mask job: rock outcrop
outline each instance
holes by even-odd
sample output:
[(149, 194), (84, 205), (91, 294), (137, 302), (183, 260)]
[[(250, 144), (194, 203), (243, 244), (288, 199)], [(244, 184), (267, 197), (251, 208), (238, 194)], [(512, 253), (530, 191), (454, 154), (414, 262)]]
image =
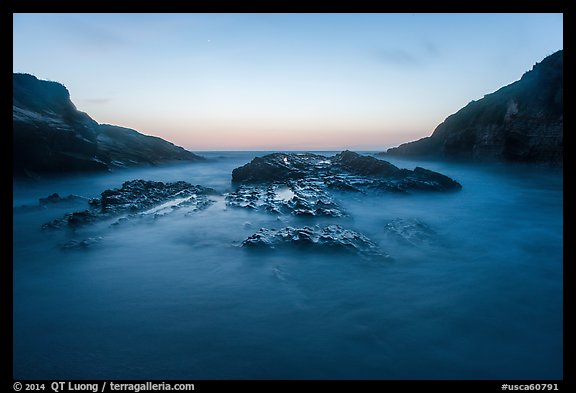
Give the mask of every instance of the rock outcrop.
[(327, 157), (320, 155), (308, 153), (273, 153), (260, 157), (256, 157), (249, 163), (241, 167), (234, 169), (232, 173), (232, 181), (236, 183), (261, 183), (301, 179), (315, 175), (317, 176), (327, 170), (330, 166), (331, 162)]
[(352, 230), (345, 229), (338, 225), (330, 225), (325, 227), (315, 226), (306, 226), (299, 228), (287, 227), (279, 229), (273, 229), (263, 228), (243, 241), (242, 246), (249, 248), (259, 248), (272, 249), (285, 247), (292, 248), (300, 248), (306, 250), (313, 250), (321, 252), (343, 252), (355, 254), (368, 258), (378, 258), (391, 259), (388, 255), (381, 251), (378, 246), (367, 237)]
[[(242, 246), (247, 248), (274, 249), (286, 248), (320, 252), (340, 252), (351, 253), (367, 259), (391, 259), (377, 244), (364, 235), (336, 224), (320, 226), (316, 224), (329, 218), (336, 221), (341, 218), (350, 223), (350, 217), (338, 203), (338, 199), (351, 192), (359, 193), (358, 197), (373, 192), (406, 192), (414, 190), (438, 191), (457, 190), (461, 188), (459, 183), (441, 174), (420, 168), (413, 171), (398, 168), (387, 162), (346, 151), (331, 157), (309, 154), (273, 154), (256, 159), (255, 169), (249, 164), (243, 166), (240, 172), (247, 181), (238, 185), (235, 191), (223, 195), (228, 206), (249, 209), (266, 213), (295, 216), (298, 222), (307, 221), (307, 225), (286, 226), (280, 229), (263, 228), (243, 241)], [(69, 207), (68, 213), (43, 225), (44, 230), (67, 230), (68, 239), (60, 245), (62, 250), (88, 250), (102, 243), (103, 236), (81, 237), (87, 227), (99, 230), (139, 219), (149, 223), (160, 217), (179, 211), (180, 215), (189, 216), (209, 207), (221, 195), (212, 189), (182, 181), (168, 183), (138, 179), (124, 182), (121, 187), (103, 191), (99, 198), (89, 199), (73, 195), (63, 197), (55, 193), (39, 199), (38, 208), (44, 209), (52, 206)], [(425, 224), (417, 221), (399, 219), (386, 224), (385, 232), (397, 240), (418, 246), (433, 241), (436, 233)], [(259, 176), (259, 170), (262, 166), (276, 169), (263, 173), (264, 182)], [(280, 221), (287, 222), (287, 216)]]
[(195, 161), (203, 158), (160, 138), (143, 135), (134, 130), (108, 125), (100, 125), (86, 113), (78, 111), (70, 99), (70, 94), (64, 86), (56, 82), (39, 80), (34, 76), (26, 74), (13, 74), (13, 174), (17, 176), (33, 176), (39, 174), (55, 174), (71, 172), (96, 171), (105, 171), (113, 168), (143, 165), (155, 165), (171, 161)]
[(345, 151), (331, 157), (307, 153), (275, 153), (254, 159), (249, 163), (232, 171), (232, 181), (237, 184), (237, 190), (226, 195), (227, 206), (260, 210), (281, 215), (342, 217), (347, 213), (336, 203), (333, 193), (338, 192), (354, 192), (358, 193), (379, 192), (409, 193), (416, 191), (444, 191), (459, 190), (462, 186), (456, 181), (442, 174), (418, 167), (413, 170), (401, 169), (388, 162), (349, 151)]
[(233, 170), (232, 179), (233, 183), (248, 184), (258, 184), (276, 182), (283, 182), (289, 186), (296, 180), (310, 182), (334, 189), (354, 191), (365, 191), (369, 189), (376, 189), (385, 191), (404, 192), (415, 190), (442, 191), (458, 190), (462, 187), (458, 182), (446, 176), (436, 172), (417, 167), (415, 170), (401, 169), (388, 162), (349, 151), (345, 151), (331, 157), (306, 153), (275, 153), (253, 159), (250, 163)]
[(445, 119), (435, 130), (431, 136), (390, 149), (381, 155), (483, 161), (496, 161), (538, 163), (562, 166), (563, 160), (563, 50), (559, 50), (535, 65), (532, 70), (524, 74), (521, 79), (477, 101), (473, 101), (459, 111)]
[[(213, 189), (181, 181), (170, 183), (140, 180), (132, 180), (124, 183), (120, 189), (108, 189), (101, 193), (101, 197), (89, 201), (89, 209), (68, 213), (63, 218), (54, 220), (43, 225), (43, 229), (76, 228), (88, 224), (124, 215), (129, 216), (139, 215), (143, 216), (150, 215), (156, 217), (163, 215), (175, 209), (186, 208), (191, 211), (202, 210), (212, 203), (208, 196), (216, 193)], [(53, 195), (48, 198), (56, 199)]]

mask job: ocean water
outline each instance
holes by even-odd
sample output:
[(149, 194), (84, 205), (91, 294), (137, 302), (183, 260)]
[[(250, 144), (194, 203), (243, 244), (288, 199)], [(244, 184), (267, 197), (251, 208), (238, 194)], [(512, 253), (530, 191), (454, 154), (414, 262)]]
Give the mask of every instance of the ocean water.
[[(375, 195), (337, 194), (335, 199), (350, 215), (343, 218), (298, 218), (225, 207), (224, 198), (216, 195), (210, 208), (187, 215), (177, 210), (158, 218), (132, 220), (112, 227), (104, 223), (77, 230), (41, 231), (41, 224), (86, 206), (83, 201), (34, 209), (39, 199), (54, 193), (96, 197), (105, 189), (119, 187), (126, 180), (184, 181), (211, 187), (222, 193), (232, 191), (231, 171), (263, 152), (206, 152), (207, 162), (51, 179), (39, 182), (14, 182), (13, 251), (13, 351), (14, 379), (553, 379), (563, 378), (562, 308), (563, 181), (561, 172), (537, 168), (389, 160), (398, 166), (412, 169), (417, 165), (446, 174), (463, 184), (461, 192)], [(394, 259), (380, 263), (351, 255), (285, 249), (266, 252), (241, 248), (241, 242), (262, 227), (275, 228), (334, 223), (365, 234)], [(417, 220), (433, 232), (427, 241), (410, 243), (389, 235), (386, 225), (398, 219)], [(102, 238), (88, 249), (64, 250), (59, 246), (71, 239)]]

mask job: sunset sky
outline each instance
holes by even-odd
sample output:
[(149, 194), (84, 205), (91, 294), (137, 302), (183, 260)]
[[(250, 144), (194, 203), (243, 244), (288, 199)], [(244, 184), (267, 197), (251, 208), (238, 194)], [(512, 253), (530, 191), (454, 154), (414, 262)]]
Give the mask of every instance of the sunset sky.
[(76, 106), (97, 121), (136, 129), (145, 134), (160, 136), (193, 151), (210, 150), (380, 150), (429, 135), (440, 122), (466, 104), (517, 80), (537, 62), (563, 47), (563, 14), (14, 14), (13, 71), (33, 74), (39, 78), (61, 82), (67, 87)]

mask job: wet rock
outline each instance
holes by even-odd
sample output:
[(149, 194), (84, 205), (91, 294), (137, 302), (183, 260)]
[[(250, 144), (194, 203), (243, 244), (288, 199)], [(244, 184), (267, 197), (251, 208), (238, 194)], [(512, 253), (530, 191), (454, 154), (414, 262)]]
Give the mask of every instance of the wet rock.
[(280, 181), (285, 181), (305, 178), (319, 172), (330, 164), (325, 156), (307, 153), (296, 153), (292, 154), (280, 153), (274, 153), (263, 156), (254, 158), (251, 162), (233, 170), (232, 175), (232, 181), (236, 183), (262, 183)]
[(344, 252), (356, 254), (365, 257), (373, 258), (376, 257), (389, 259), (390, 257), (381, 251), (377, 245), (365, 236), (351, 230), (345, 229), (338, 225), (330, 225), (325, 227), (315, 226), (305, 226), (300, 228), (288, 227), (277, 229), (273, 229), (263, 228), (243, 241), (242, 246), (249, 248), (259, 248), (272, 249), (286, 247), (291, 247), (302, 248), (308, 250), (327, 251)]
[(445, 191), (461, 189), (462, 187), (458, 182), (440, 173), (419, 167), (416, 167), (412, 173), (406, 176), (405, 180), (407, 184), (406, 184), (405, 188), (434, 191)]
[(57, 219), (43, 225), (43, 229), (67, 227), (74, 228), (97, 221), (125, 214), (132, 215), (154, 215), (155, 217), (166, 214), (176, 209), (187, 208), (192, 211), (203, 209), (212, 203), (207, 196), (216, 193), (213, 189), (191, 184), (183, 181), (168, 183), (140, 180), (125, 181), (120, 189), (108, 189), (101, 193), (101, 197), (89, 201), (90, 209), (66, 214), (62, 219)]
[(301, 180), (296, 181), (290, 181), (286, 184), (280, 183), (274, 183), (270, 185), (258, 185), (252, 186), (242, 185), (236, 191), (226, 195), (226, 201), (228, 206), (245, 208), (263, 211), (280, 215), (287, 214), (291, 214), (297, 216), (319, 216), (340, 217), (345, 215), (344, 211), (340, 208), (326, 192), (323, 188), (312, 182)]
[(321, 184), (314, 182), (301, 180), (290, 184), (296, 196), (289, 201), (289, 205), (293, 210), (293, 214), (297, 216), (317, 216), (340, 217), (346, 215), (344, 211), (332, 198)]
[[(337, 204), (332, 195), (336, 191), (364, 193), (372, 191), (383, 192), (406, 193), (414, 191), (445, 191), (461, 189), (461, 185), (456, 181), (442, 174), (419, 167), (413, 170), (401, 169), (388, 162), (349, 151), (345, 151), (331, 157), (306, 153), (289, 154), (285, 153), (275, 153), (256, 158), (246, 165), (235, 169), (232, 173), (232, 181), (239, 186), (235, 192), (227, 194), (226, 199), (229, 206), (265, 211), (277, 214), (292, 214), (298, 216), (323, 216), (340, 217), (345, 215), (343, 209)], [(286, 192), (293, 194), (286, 198)]]
[(362, 192), (360, 189), (354, 186), (347, 180), (338, 176), (324, 177), (324, 184), (330, 189), (341, 191), (356, 192)]
[(137, 212), (152, 208), (170, 200), (176, 200), (180, 203), (188, 201), (193, 197), (199, 195), (206, 195), (214, 193), (216, 191), (200, 186), (195, 186), (183, 181), (168, 183), (140, 180), (132, 180), (124, 183), (120, 189), (109, 189), (101, 193), (101, 198), (90, 201), (92, 207), (101, 209), (102, 213), (110, 213)]
[(345, 151), (331, 157), (305, 153), (297, 154), (275, 153), (256, 158), (246, 165), (235, 169), (232, 173), (232, 179), (234, 183), (244, 184), (281, 183), (287, 184), (296, 180), (317, 183), (323, 188), (344, 191), (364, 191), (372, 189), (395, 192), (424, 191), (444, 191), (461, 189), (461, 185), (456, 181), (440, 173), (418, 167), (414, 170), (401, 169), (386, 161), (349, 151)]
[(359, 154), (347, 150), (347, 151), (342, 152), (331, 158), (332, 164), (352, 174), (367, 176), (397, 176), (401, 170), (397, 167), (387, 161), (376, 159), (372, 157), (359, 155)]
[(287, 199), (283, 200), (279, 198), (275, 200), (275, 191), (279, 186), (274, 184), (267, 186), (256, 186), (252, 187), (248, 186), (241, 186), (234, 192), (226, 194), (226, 201), (228, 206), (246, 208), (257, 210), (260, 209), (272, 211), (276, 209), (276, 210), (280, 211), (287, 201)]

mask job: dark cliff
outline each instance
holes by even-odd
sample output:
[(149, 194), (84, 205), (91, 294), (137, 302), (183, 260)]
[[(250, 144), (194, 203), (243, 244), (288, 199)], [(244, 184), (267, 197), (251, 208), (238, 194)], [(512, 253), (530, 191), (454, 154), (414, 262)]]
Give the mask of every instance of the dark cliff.
[(414, 142), (406, 143), (380, 154), (385, 155), (483, 161), (498, 161), (539, 163), (555, 165), (562, 165), (563, 161), (563, 51), (559, 50), (535, 65), (532, 70), (524, 74), (521, 79), (477, 101), (473, 101), (438, 125), (432, 135)]
[(203, 158), (160, 138), (143, 135), (134, 130), (108, 125), (100, 125), (84, 112), (78, 111), (70, 99), (70, 94), (64, 86), (56, 82), (38, 80), (35, 76), (24, 74), (13, 74), (13, 174), (17, 176), (29, 176), (37, 174), (51, 174), (88, 171), (103, 171), (118, 167), (145, 165), (155, 165), (167, 162), (181, 160), (191, 161)]

